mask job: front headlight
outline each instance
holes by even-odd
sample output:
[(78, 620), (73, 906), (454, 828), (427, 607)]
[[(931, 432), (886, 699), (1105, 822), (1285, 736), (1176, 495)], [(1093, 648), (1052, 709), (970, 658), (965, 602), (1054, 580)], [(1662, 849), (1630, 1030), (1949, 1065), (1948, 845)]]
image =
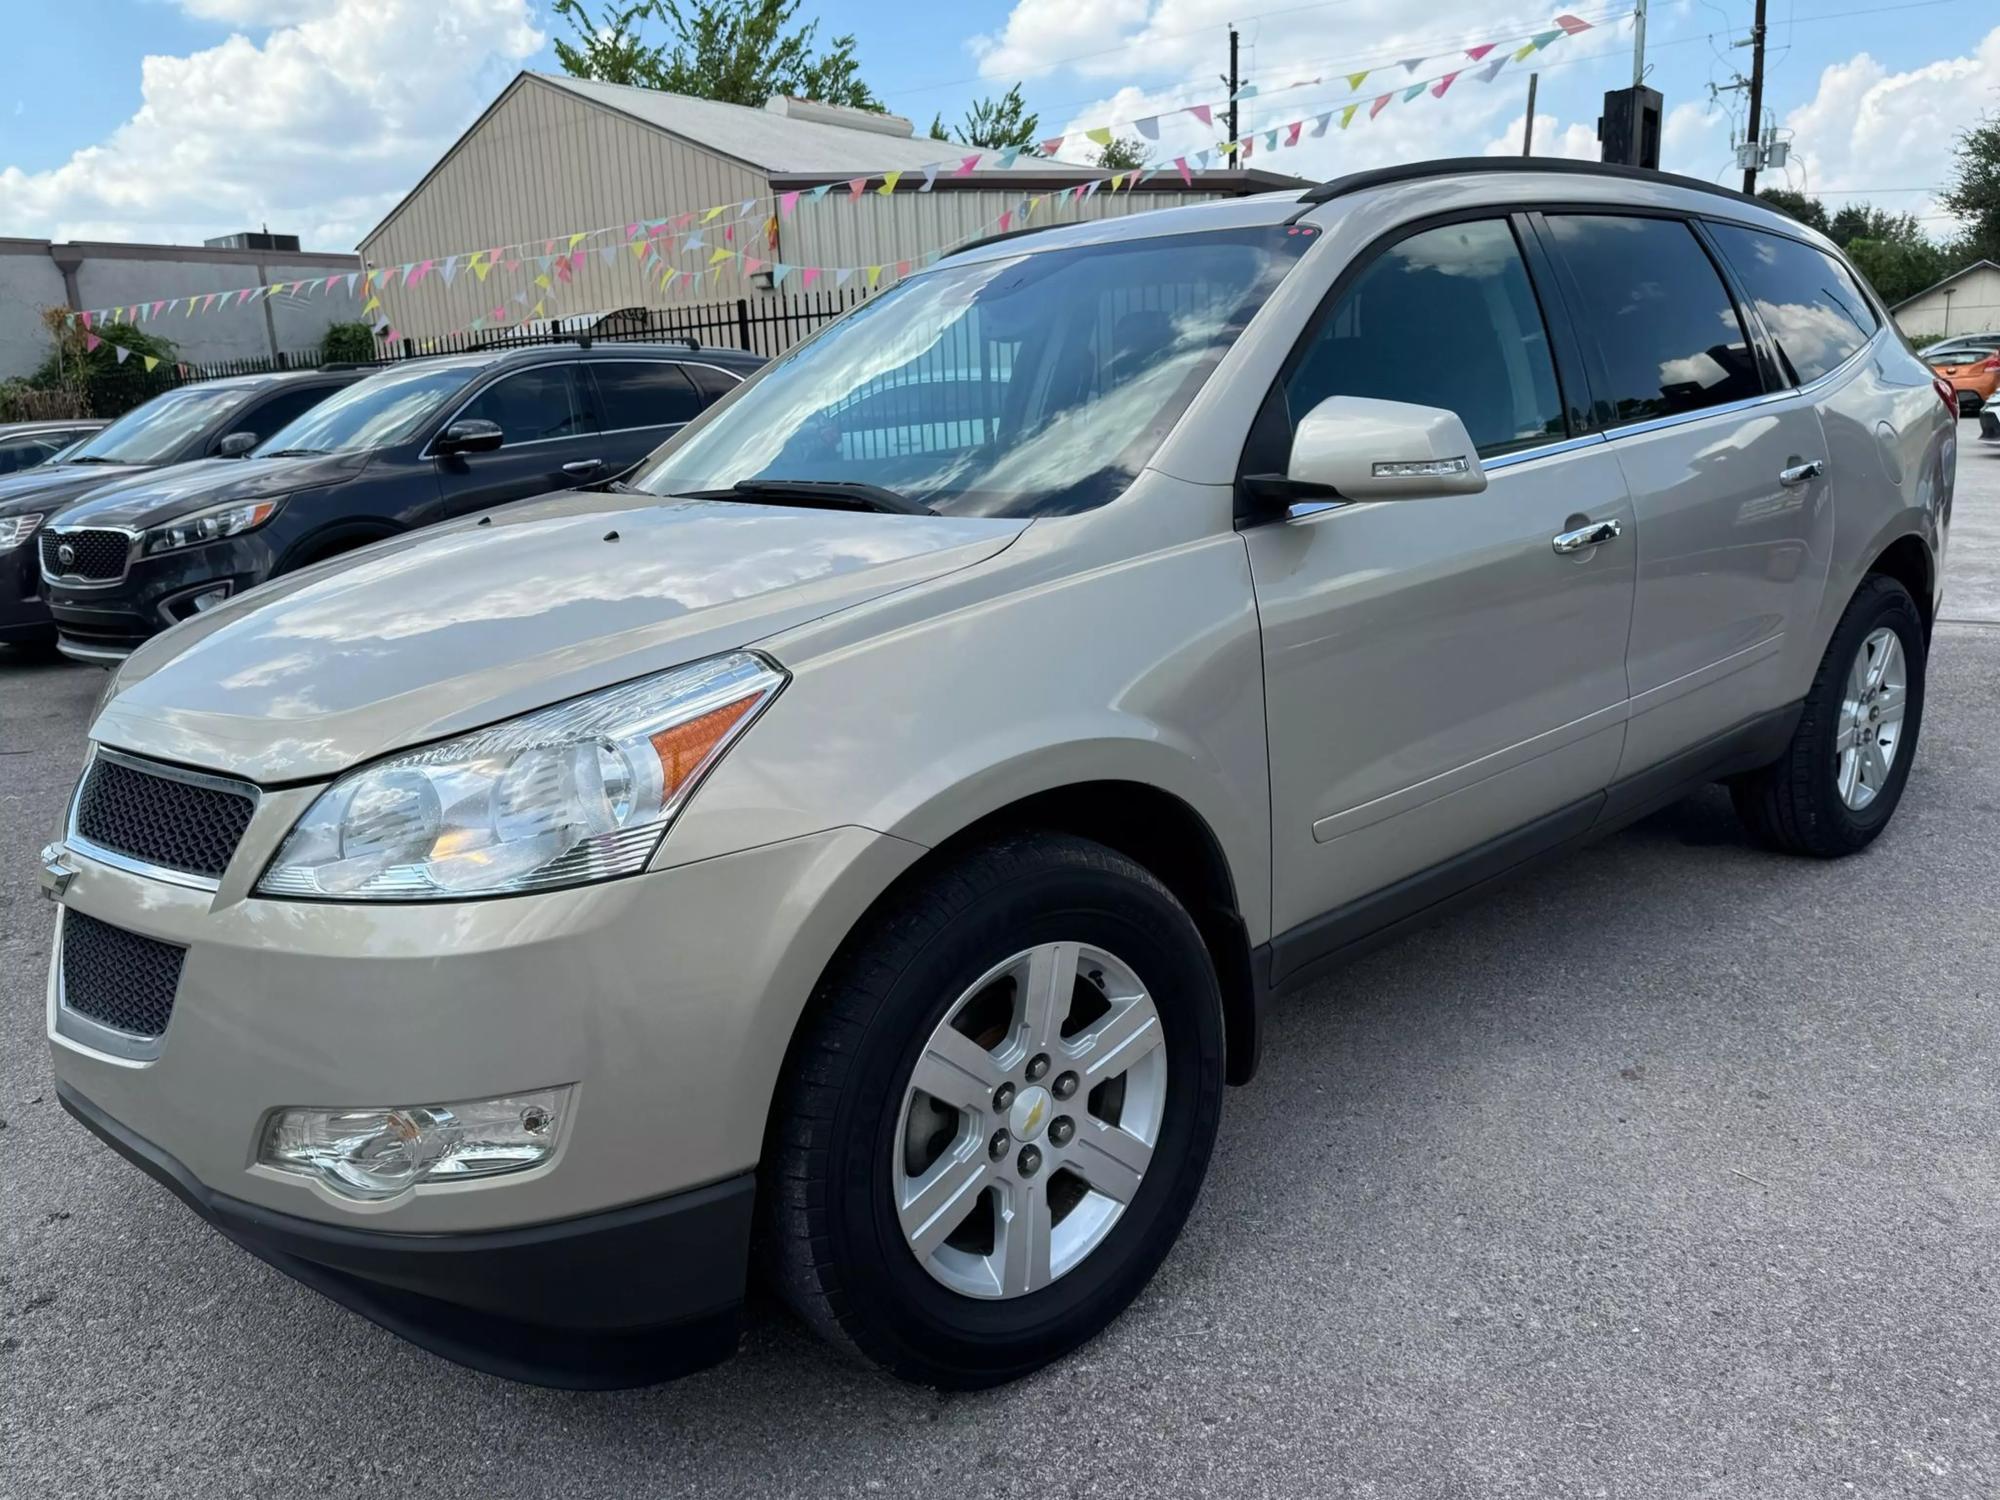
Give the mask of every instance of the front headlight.
[(649, 863), (671, 821), (701, 779), (783, 685), (786, 674), (758, 654), (739, 652), (643, 678), (348, 773), (319, 796), (291, 832), (256, 888), (263, 895), (346, 900), (425, 900), (539, 891), (638, 873)]
[(281, 508), (283, 496), (255, 501), (209, 508), (147, 530), (144, 537), (143, 554), (150, 555), (202, 544), (248, 532), (266, 523)]
[(29, 514), (0, 517), (0, 551), (10, 550), (22, 544), (35, 532), (44, 517), (42, 512)]

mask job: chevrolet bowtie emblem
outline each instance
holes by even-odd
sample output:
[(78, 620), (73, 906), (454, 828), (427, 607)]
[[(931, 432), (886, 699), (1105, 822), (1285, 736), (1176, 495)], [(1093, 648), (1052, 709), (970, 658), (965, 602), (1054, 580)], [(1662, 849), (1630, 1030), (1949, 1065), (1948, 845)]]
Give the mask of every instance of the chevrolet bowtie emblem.
[(50, 843), (42, 849), (42, 866), (39, 877), (39, 883), (43, 895), (50, 900), (61, 900), (76, 872), (74, 868), (63, 863), (62, 857), (66, 852), (59, 843)]

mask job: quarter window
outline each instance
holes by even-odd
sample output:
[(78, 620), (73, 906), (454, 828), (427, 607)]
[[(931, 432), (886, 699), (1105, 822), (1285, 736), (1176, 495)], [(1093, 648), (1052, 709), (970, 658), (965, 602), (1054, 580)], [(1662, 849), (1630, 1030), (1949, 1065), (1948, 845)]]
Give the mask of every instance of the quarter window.
[(1546, 220), (1581, 297), (1582, 333), (1596, 344), (1609, 387), (1597, 392), (1601, 416), (1612, 426), (1699, 410), (1760, 395), (1763, 387), (1742, 324), (1728, 289), (1689, 225), (1676, 219), (1593, 215), (1557, 215)]
[(570, 365), (546, 365), (534, 367), (505, 377), (476, 397), (459, 415), (460, 419), (483, 419), (499, 425), (506, 446), (575, 436), (598, 430), (588, 417), (578, 394)]
[(1377, 257), (1332, 307), (1284, 387), (1293, 424), (1330, 396), (1351, 395), (1448, 408), (1459, 415), (1480, 454), (1489, 455), (1566, 434), (1562, 405), (1545, 326), (1513, 231), (1503, 219), (1455, 223), (1415, 234)]
[(654, 361), (610, 360), (594, 362), (590, 368), (598, 387), (600, 420), (604, 431), (663, 426), (691, 421), (704, 403), (683, 370), (674, 364)]
[(1721, 250), (1775, 340), (1794, 384), (1808, 384), (1840, 365), (1868, 342), (1880, 324), (1862, 292), (1847, 269), (1819, 250), (1790, 238), (1723, 223), (1710, 226)]

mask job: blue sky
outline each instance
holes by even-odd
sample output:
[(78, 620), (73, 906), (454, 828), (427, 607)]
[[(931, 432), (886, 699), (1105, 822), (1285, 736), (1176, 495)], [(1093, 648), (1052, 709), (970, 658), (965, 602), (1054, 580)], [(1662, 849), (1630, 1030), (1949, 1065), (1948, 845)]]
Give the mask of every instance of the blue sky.
[[(70, 61), (0, 73), (0, 233), (140, 239), (196, 238), (267, 221), (324, 248), (346, 248), (408, 187), (520, 67), (554, 68), (547, 0), (86, 0), (17, 4), (8, 36), (12, 57)], [(1593, 156), (1592, 127), (1603, 91), (1629, 81), (1631, 0), (1543, 7), (1514, 0), (1319, 0), (963, 0), (947, 9), (914, 0), (836, 0), (817, 9), (823, 37), (851, 30), (870, 85), (921, 130), (937, 110), (954, 123), (969, 100), (1021, 81), (1048, 134), (1219, 97), (1229, 19), (1244, 32), (1246, 75), (1266, 88), (1320, 74), (1330, 82), (1246, 107), (1246, 130), (1317, 112), (1352, 97), (1338, 72), (1533, 31), (1566, 9), (1601, 24), (1542, 55), (1537, 151)], [(1768, 105), (1795, 138), (1794, 185), (1919, 213), (1937, 231), (1949, 228), (1930, 195), (1946, 178), (1952, 128), (2000, 105), (2000, 16), (1991, 0), (1901, 0), (1869, 8), (1854, 0), (1772, 0)], [(1667, 96), (1667, 166), (1706, 177), (1728, 177), (1731, 94), (1711, 109), (1707, 88), (1747, 69), (1751, 0), (1659, 0), (1650, 16), (1650, 82)], [(1464, 78), (1445, 98), (1395, 106), (1378, 121), (1267, 159), (1271, 167), (1313, 177), (1396, 159), (1505, 150), (1518, 132), (1525, 70), (1511, 66), (1490, 85)], [(1170, 145), (1191, 151), (1203, 136), (1190, 120)]]

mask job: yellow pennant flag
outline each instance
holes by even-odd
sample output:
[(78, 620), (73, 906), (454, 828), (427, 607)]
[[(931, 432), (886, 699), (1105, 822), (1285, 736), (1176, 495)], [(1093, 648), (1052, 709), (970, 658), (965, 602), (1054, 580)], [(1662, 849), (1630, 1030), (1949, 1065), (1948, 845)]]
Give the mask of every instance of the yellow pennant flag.
[(476, 253), (469, 264), (481, 283), (485, 281), (493, 268), (491, 262), (483, 259)]
[(530, 316), (538, 319), (544, 317), (545, 313), (545, 300), (538, 300), (531, 311)]
[(875, 288), (879, 281), (883, 267), (879, 265), (874, 265), (867, 268), (867, 283), (870, 289)]
[(1110, 190), (1114, 193), (1120, 190), (1123, 185), (1125, 178), (1125, 174), (1120, 173), (1114, 175), (1111, 180), (1110, 186)]
[(1339, 128), (1344, 129), (1349, 127), (1354, 116), (1359, 108), (1358, 104), (1346, 106), (1343, 110)]
[(882, 184), (876, 191), (882, 195), (891, 195), (895, 191), (896, 185), (903, 172), (899, 170), (886, 173)]
[(1108, 147), (1111, 143), (1113, 138), (1112, 131), (1109, 127), (1099, 127), (1088, 130), (1084, 133), (1088, 139), (1099, 145)]
[(568, 240), (568, 247), (573, 250), (586, 238), (587, 232), (580, 231), (572, 234)]
[(719, 247), (714, 249), (710, 258), (709, 265), (715, 266), (732, 257), (735, 252)]
[(642, 261), (649, 247), (649, 242), (644, 239), (632, 241), (631, 248), (635, 258)]
[(145, 370), (149, 373), (155, 369), (160, 362), (158, 357), (147, 355), (143, 357)]
[(680, 274), (678, 268), (670, 268), (662, 275), (659, 285), (660, 290), (665, 291), (673, 280)]
[(362, 309), (363, 313), (374, 311), (380, 308), (382, 304), (379, 295), (372, 295), (364, 305)]
[(1524, 60), (1536, 51), (1536, 45), (1532, 41), (1517, 49), (1512, 55), (1512, 60), (1519, 61)]
[(1351, 90), (1358, 90), (1366, 79), (1370, 70), (1363, 70), (1346, 76)]
[(707, 209), (704, 213), (700, 222), (704, 224), (712, 222), (723, 212), (726, 205), (718, 205)]
[(534, 284), (545, 290), (551, 290), (553, 286), (547, 273), (536, 276)]

